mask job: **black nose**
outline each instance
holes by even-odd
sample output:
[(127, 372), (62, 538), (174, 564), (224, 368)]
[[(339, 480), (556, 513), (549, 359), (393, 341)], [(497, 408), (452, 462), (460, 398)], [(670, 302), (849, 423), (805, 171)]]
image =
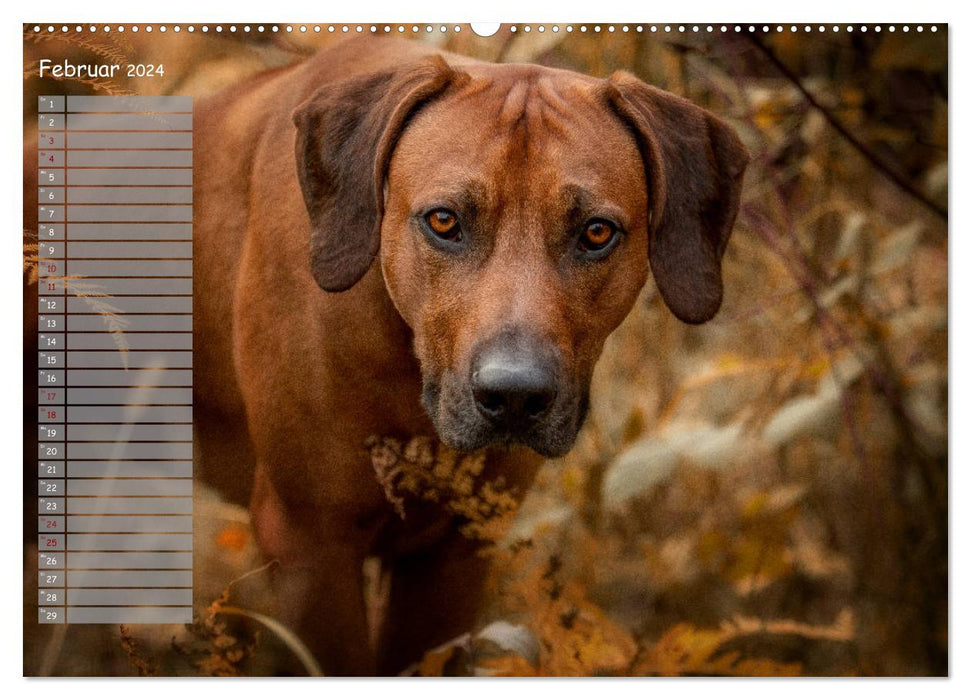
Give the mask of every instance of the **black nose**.
[(478, 411), (492, 423), (514, 430), (528, 426), (542, 417), (548, 411), (557, 395), (555, 373), (551, 362), (520, 348), (500, 347), (494, 350), (481, 353), (474, 364), (471, 376), (472, 391)]

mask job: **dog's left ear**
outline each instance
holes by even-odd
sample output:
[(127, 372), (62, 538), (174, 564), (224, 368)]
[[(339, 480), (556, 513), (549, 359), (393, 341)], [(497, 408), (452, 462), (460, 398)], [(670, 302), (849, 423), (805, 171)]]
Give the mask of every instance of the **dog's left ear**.
[(609, 101), (635, 134), (644, 160), (650, 199), (649, 254), (651, 269), (662, 297), (675, 316), (688, 323), (703, 323), (715, 315), (722, 302), (721, 262), (738, 210), (744, 172), (750, 156), (733, 129), (714, 115), (681, 98), (648, 85), (629, 73), (619, 72), (609, 77), (607, 93)]
[(324, 85), (294, 111), (293, 118), (297, 130), (295, 146), (298, 177), (311, 225), (311, 271), (318, 285), (326, 291), (337, 292), (347, 290), (363, 277), (378, 254), (383, 206), (383, 186), (393, 149), (407, 122), (419, 108), (466, 74), (455, 72), (440, 56), (423, 61)]

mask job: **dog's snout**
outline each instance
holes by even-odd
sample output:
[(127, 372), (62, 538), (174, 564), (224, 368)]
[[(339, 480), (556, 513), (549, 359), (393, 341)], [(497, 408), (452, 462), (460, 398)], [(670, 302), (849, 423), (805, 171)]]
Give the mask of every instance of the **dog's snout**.
[(555, 372), (551, 362), (537, 356), (501, 348), (495, 351), (482, 353), (474, 365), (471, 376), (472, 392), (478, 411), (492, 423), (514, 430), (530, 425), (545, 415), (556, 397), (557, 393)]

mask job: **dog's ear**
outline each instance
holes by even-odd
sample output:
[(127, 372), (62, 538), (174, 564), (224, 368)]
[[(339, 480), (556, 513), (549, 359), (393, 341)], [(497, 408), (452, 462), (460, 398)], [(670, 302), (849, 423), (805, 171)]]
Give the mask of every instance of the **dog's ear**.
[(299, 182), (311, 223), (311, 271), (318, 285), (326, 291), (343, 291), (353, 286), (368, 270), (379, 250), (384, 181), (392, 151), (407, 122), (422, 105), (441, 93), (464, 74), (454, 72), (440, 56), (416, 64), (386, 71), (376, 72), (323, 86), (295, 110), (293, 117), (296, 128), (296, 159)]
[(648, 85), (630, 74), (618, 71), (608, 80), (608, 97), (614, 108), (635, 133), (644, 161), (650, 198), (649, 237), (649, 260), (658, 288), (669, 309), (681, 320), (690, 323), (702, 323), (713, 317), (720, 307), (722, 298), (721, 260), (737, 214), (744, 171), (749, 159), (748, 152), (732, 128), (714, 115), (681, 98)]

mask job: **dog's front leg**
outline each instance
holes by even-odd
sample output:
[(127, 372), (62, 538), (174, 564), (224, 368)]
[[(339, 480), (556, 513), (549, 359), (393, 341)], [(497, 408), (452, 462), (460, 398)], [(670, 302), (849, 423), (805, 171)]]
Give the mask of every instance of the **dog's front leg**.
[(274, 570), (273, 580), (279, 615), (311, 649), (326, 675), (351, 676), (373, 675), (376, 669), (374, 655), (369, 639), (363, 592), (363, 566), (366, 544), (346, 535), (354, 530), (329, 514), (304, 508), (298, 509), (288, 508), (280, 498), (261, 466), (257, 471), (252, 501), (253, 524), (261, 550), (268, 560), (278, 560), (279, 566)]
[[(390, 595), (377, 652), (379, 674), (393, 674), (420, 660), (424, 653), (463, 634), (474, 632), (484, 596), (486, 582), (493, 562), (485, 552), (489, 542), (461, 532), (462, 520), (456, 519), (443, 537), (427, 548), (385, 562), (391, 571)], [(526, 492), (543, 460), (539, 455), (524, 448), (516, 448), (489, 452), (477, 489), (488, 483), (518, 502)]]
[(478, 553), (484, 543), (466, 537), (454, 529), (445, 538), (430, 549), (387, 563), (391, 570), (391, 590), (378, 650), (378, 672), (382, 675), (395, 675), (411, 664), (420, 661), (425, 652), (473, 629), (491, 560)]

